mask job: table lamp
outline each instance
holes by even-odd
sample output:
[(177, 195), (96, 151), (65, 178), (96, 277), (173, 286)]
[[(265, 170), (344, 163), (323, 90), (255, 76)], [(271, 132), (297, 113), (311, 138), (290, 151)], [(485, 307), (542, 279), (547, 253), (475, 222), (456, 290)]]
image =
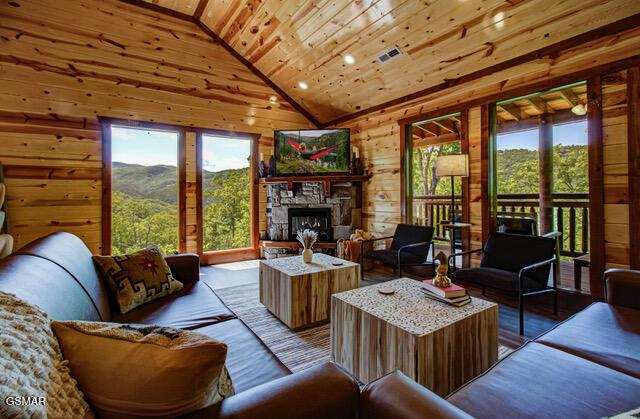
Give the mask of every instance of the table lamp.
[(449, 176), (451, 179), (451, 192), (450, 223), (455, 223), (454, 212), (455, 200), (454, 177), (464, 177), (469, 176), (468, 161), (468, 154), (455, 154), (453, 155), (442, 155), (437, 157), (436, 162), (436, 176), (440, 177)]

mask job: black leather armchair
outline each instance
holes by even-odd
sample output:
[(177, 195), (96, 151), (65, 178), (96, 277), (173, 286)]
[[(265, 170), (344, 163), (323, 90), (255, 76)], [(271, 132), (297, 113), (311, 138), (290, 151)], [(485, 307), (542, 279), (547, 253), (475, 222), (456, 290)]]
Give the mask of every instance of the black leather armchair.
[[(492, 233), (482, 249), (478, 249), (462, 252), (449, 256), (449, 268), (454, 257), (475, 253), (482, 252), (480, 267), (474, 268), (459, 269), (454, 272), (449, 269), (449, 275), (452, 280), (461, 280), (481, 285), (484, 293), (486, 287), (500, 289), (505, 291), (516, 292), (518, 296), (519, 318), (519, 334), (524, 335), (524, 297), (546, 293), (553, 293), (554, 299), (554, 315), (557, 315), (557, 268), (555, 254), (556, 240), (548, 237), (531, 236), (501, 233)], [(552, 281), (552, 286), (548, 285), (549, 271), (553, 270)]]
[[(364, 278), (364, 259), (378, 260), (385, 264), (393, 266), (394, 270), (398, 269), (400, 278), (402, 275), (402, 268), (408, 266), (433, 266), (433, 261), (427, 261), (429, 253), (433, 248), (433, 240), (434, 228), (430, 226), (425, 226), (406, 224), (398, 224), (393, 236), (390, 236), (362, 241), (361, 264), (361, 274)], [(389, 239), (393, 239), (389, 249), (365, 251), (367, 244)]]

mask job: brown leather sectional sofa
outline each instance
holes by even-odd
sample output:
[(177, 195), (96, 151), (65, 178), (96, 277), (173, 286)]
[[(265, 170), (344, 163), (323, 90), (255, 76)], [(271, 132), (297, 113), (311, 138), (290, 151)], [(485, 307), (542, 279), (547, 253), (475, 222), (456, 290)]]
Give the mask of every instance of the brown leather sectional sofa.
[(227, 343), (229, 349), (227, 365), (237, 394), (210, 408), (194, 413), (192, 417), (223, 418), (408, 418), (467, 418), (471, 415), (482, 417), (602, 417), (640, 407), (640, 272), (611, 271), (607, 283), (608, 303), (597, 303), (512, 354), (481, 376), (466, 385), (444, 400), (399, 373), (391, 374), (361, 389), (349, 374), (332, 364), (325, 364), (293, 375), (249, 328), (228, 309), (204, 281), (199, 281), (198, 256), (180, 255), (165, 258), (173, 273), (186, 286), (178, 293), (136, 309), (123, 316), (111, 312), (105, 291), (92, 262), (90, 252), (79, 238), (67, 233), (56, 233), (36, 241), (0, 263), (0, 289), (37, 305), (55, 319), (75, 319), (154, 324), (195, 330)]

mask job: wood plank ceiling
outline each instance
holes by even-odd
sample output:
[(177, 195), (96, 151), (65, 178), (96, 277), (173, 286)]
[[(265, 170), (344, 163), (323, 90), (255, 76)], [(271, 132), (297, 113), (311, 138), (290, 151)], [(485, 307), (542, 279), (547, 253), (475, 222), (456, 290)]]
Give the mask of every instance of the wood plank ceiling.
[[(640, 1), (634, 0), (361, 0), (144, 0), (195, 17), (321, 122), (326, 123), (412, 93), (451, 81), (639, 14)], [(376, 57), (393, 47), (399, 48), (402, 53), (397, 59), (381, 64)], [(344, 55), (351, 55), (355, 61), (352, 65), (345, 62)], [(299, 82), (307, 83), (308, 89), (302, 89)]]

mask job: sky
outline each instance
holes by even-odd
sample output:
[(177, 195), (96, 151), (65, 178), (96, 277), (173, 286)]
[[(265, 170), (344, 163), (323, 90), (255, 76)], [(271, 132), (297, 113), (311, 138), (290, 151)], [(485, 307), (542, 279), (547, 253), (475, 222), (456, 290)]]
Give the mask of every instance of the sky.
[[(587, 120), (569, 124), (555, 125), (553, 129), (554, 145), (560, 144), (565, 145), (587, 145)], [(532, 150), (538, 150), (538, 132), (535, 128), (534, 130), (524, 131), (509, 134), (499, 135), (497, 138), (497, 146), (498, 150), (513, 149), (517, 149), (522, 148)]]
[[(112, 161), (146, 166), (159, 164), (177, 166), (177, 154), (178, 135), (174, 132), (117, 127), (112, 127)], [(210, 171), (219, 171), (228, 169), (249, 167), (248, 157), (250, 153), (251, 144), (249, 140), (227, 138), (203, 135), (203, 169)]]

